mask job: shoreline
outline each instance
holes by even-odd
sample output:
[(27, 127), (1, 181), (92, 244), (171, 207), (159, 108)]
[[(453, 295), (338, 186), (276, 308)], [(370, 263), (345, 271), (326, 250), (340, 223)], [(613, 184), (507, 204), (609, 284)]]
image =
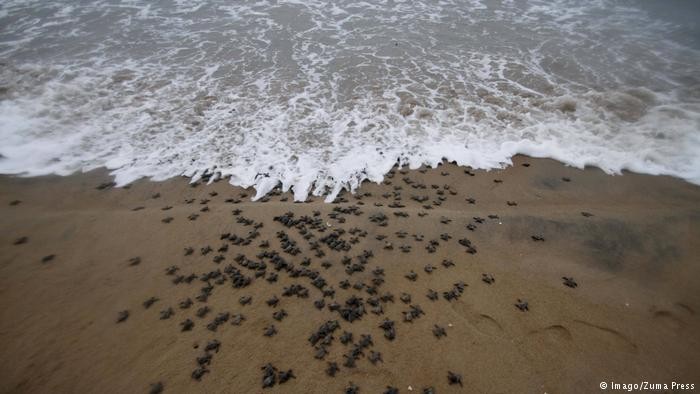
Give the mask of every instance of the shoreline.
[[(292, 193), (274, 193), (265, 201), (249, 201), (255, 192), (222, 182), (191, 186), (183, 176), (160, 182), (138, 180), (127, 188), (97, 187), (111, 181), (105, 169), (75, 175), (26, 178), (0, 175), (0, 257), (0, 356), (13, 362), (1, 366), (0, 392), (148, 392), (151, 384), (162, 383), (165, 392), (220, 391), (269, 392), (342, 392), (352, 381), (363, 392), (381, 392), (390, 385), (405, 393), (433, 386), (437, 392), (591, 392), (603, 381), (640, 381), (695, 383), (700, 365), (700, 268), (695, 260), (700, 251), (700, 187), (677, 178), (629, 173), (613, 177), (596, 168), (575, 169), (552, 160), (515, 156), (507, 169), (465, 173), (465, 168), (450, 164), (414, 170), (394, 168), (382, 184), (364, 182), (355, 195), (343, 190), (338, 203), (323, 203), (323, 197), (311, 196), (305, 203), (293, 202)], [(307, 338), (325, 322), (337, 320), (340, 326), (321, 361)], [(327, 306), (335, 301), (342, 306), (354, 295), (362, 298), (365, 311), (352, 323)], [(281, 371), (292, 369), (296, 377), (263, 391), (263, 368), (268, 362)], [(345, 357), (363, 335), (371, 335), (373, 344), (363, 347), (354, 368), (344, 367)], [(201, 381), (193, 378), (198, 356), (212, 355)], [(387, 318), (395, 322), (396, 338), (388, 341), (379, 325)], [(293, 284), (308, 290), (309, 298), (282, 295)], [(221, 276), (210, 277), (211, 294), (196, 300), (208, 283), (200, 278), (219, 269)], [(408, 323), (403, 318), (413, 304), (424, 312)], [(250, 269), (237, 260), (238, 254), (267, 267)], [(206, 327), (221, 313), (230, 315), (213, 331)], [(334, 378), (326, 375), (327, 362), (337, 362), (340, 369)], [(460, 374), (463, 386), (449, 383), (448, 372)], [(213, 339), (221, 342), (218, 352), (202, 350)], [(462, 280), (466, 286), (451, 299), (444, 298)], [(233, 271), (251, 282), (235, 288)], [(353, 341), (345, 345), (339, 340), (343, 331), (353, 332)], [(300, 224), (288, 227), (279, 221), (306, 217)], [(274, 251), (289, 265), (276, 270)], [(172, 283), (179, 276), (197, 275), (191, 282)], [(318, 288), (309, 275), (319, 275), (327, 284)], [(267, 338), (262, 331), (274, 324), (278, 333)], [(388, 293), (395, 301), (367, 302)], [(436, 324), (448, 334), (438, 338), (432, 333)], [(180, 331), (186, 318), (195, 324), (189, 331)], [(195, 313), (205, 305), (211, 310), (201, 319)], [(278, 322), (272, 315), (284, 309), (288, 313)], [(238, 326), (231, 323), (238, 313), (246, 317)], [(179, 303), (189, 297), (194, 305), (182, 309)], [(117, 324), (119, 312), (129, 310), (126, 320)], [(265, 303), (274, 295), (279, 300), (276, 308)], [(381, 353), (382, 361), (370, 362), (371, 353)], [(159, 298), (148, 309), (142, 304), (151, 297)], [(240, 297), (252, 296), (251, 304), (240, 305)], [(402, 302), (401, 293), (410, 294), (411, 302)], [(178, 268), (171, 276), (165, 272), (171, 265)], [(325, 304), (320, 310), (313, 303), (323, 299)], [(527, 311), (514, 306), (527, 301)], [(321, 290), (333, 287), (332, 297)], [(426, 296), (435, 290), (437, 300)], [(173, 314), (161, 320), (170, 307)]]

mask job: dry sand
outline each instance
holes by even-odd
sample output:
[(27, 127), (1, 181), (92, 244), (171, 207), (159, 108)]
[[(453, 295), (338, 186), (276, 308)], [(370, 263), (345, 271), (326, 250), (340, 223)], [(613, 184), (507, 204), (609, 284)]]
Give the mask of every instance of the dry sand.
[[(103, 170), (66, 177), (0, 178), (0, 392), (34, 393), (85, 392), (114, 393), (149, 392), (152, 384), (161, 382), (165, 392), (301, 392), (340, 393), (352, 382), (364, 393), (381, 393), (390, 385), (405, 393), (433, 386), (436, 392), (597, 392), (600, 382), (700, 383), (700, 188), (677, 179), (633, 174), (609, 176), (596, 169), (576, 170), (548, 160), (517, 157), (514, 166), (502, 171), (466, 173), (463, 168), (448, 164), (425, 171), (397, 171), (383, 185), (365, 183), (357, 195), (344, 194), (345, 202), (325, 204), (318, 197), (307, 203), (293, 203), (289, 193), (271, 196), (268, 202), (250, 202), (252, 191), (235, 188), (223, 181), (192, 188), (184, 178), (161, 182), (140, 181), (127, 188), (95, 188), (110, 179)], [(324, 360), (317, 360), (309, 336), (328, 320), (340, 322)], [(352, 324), (328, 307), (334, 300), (342, 306), (352, 294), (362, 298), (366, 313)], [(371, 335), (373, 344), (364, 348), (353, 369), (342, 366), (353, 345), (340, 343), (342, 331), (352, 332), (355, 344), (363, 334)], [(280, 370), (292, 369), (296, 378), (268, 389), (262, 389), (263, 366), (269, 362)], [(200, 382), (190, 377), (209, 340), (221, 341)], [(335, 292), (321, 311), (313, 303), (325, 297), (308, 275), (315, 270)], [(225, 232), (245, 238), (255, 227), (236, 221), (242, 217), (264, 225), (247, 246), (220, 237)], [(205, 303), (196, 299), (206, 285), (200, 276), (219, 269), (225, 282), (209, 281), (214, 288)], [(238, 327), (227, 320), (213, 332), (206, 327), (219, 313), (242, 314), (247, 318)], [(287, 212), (311, 218), (308, 224), (288, 228), (272, 218)], [(319, 240), (339, 229), (350, 250), (334, 251)], [(262, 278), (235, 260), (239, 254), (268, 266)], [(294, 256), (283, 251), (277, 232), (284, 230), (302, 252)], [(361, 265), (363, 251), (372, 251), (362, 271), (347, 275), (344, 256)], [(253, 281), (244, 288), (233, 288), (228, 264)], [(276, 251), (290, 267), (277, 271), (271, 259), (256, 256), (263, 251)], [(308, 298), (282, 296), (285, 288), (296, 283), (308, 289)], [(442, 295), (461, 280), (467, 285), (459, 298), (449, 301)], [(388, 341), (379, 325), (386, 319), (395, 320), (396, 338)], [(379, 302), (384, 313), (375, 315), (371, 301), (390, 292), (395, 301)], [(425, 312), (409, 324), (402, 314), (414, 304)], [(463, 386), (448, 384), (448, 370), (461, 375)], [(336, 361), (340, 368), (335, 377), (326, 375), (327, 362)], [(194, 273), (200, 278), (174, 285), (175, 277)], [(386, 226), (370, 221), (370, 216), (381, 212), (387, 217)], [(459, 239), (470, 239), (477, 252), (470, 255)], [(436, 338), (432, 332), (435, 324), (445, 328), (447, 336)], [(267, 338), (262, 330), (274, 323), (279, 333)], [(281, 321), (273, 320), (273, 313), (283, 308), (289, 315)], [(181, 332), (181, 321), (192, 319), (193, 330)], [(380, 352), (383, 361), (372, 365), (369, 352)], [(310, 243), (318, 242), (325, 256), (317, 257)], [(563, 277), (573, 277), (578, 287), (565, 287)], [(194, 305), (182, 310), (178, 303), (189, 297)], [(517, 299), (528, 302), (528, 312), (516, 308)], [(206, 305), (212, 310), (202, 319), (196, 311)], [(128, 310), (129, 318), (117, 324), (118, 312)], [(150, 297), (159, 298), (149, 309), (141, 304)], [(272, 307), (265, 302), (276, 294), (280, 305)], [(240, 305), (241, 296), (252, 296), (251, 305)], [(437, 301), (427, 298), (429, 288), (439, 293)], [(170, 307), (175, 313), (166, 320), (159, 316)], [(496, 281), (487, 285), (481, 274), (491, 275)], [(426, 249), (432, 239), (437, 241), (433, 254)], [(402, 292), (411, 295), (410, 303), (401, 302)], [(410, 196), (427, 196), (425, 203), (412, 200)], [(418, 274), (414, 282), (405, 277), (411, 270)], [(165, 274), (169, 266), (179, 267), (174, 275)], [(342, 290), (340, 282), (347, 279), (352, 287)], [(355, 212), (330, 214), (356, 206)], [(139, 256), (140, 263), (132, 266), (128, 260)], [(442, 260), (451, 260), (455, 266), (443, 267)], [(193, 247), (194, 253), (186, 257), (185, 247)], [(277, 282), (264, 280), (277, 272)], [(214, 252), (201, 255), (207, 244)], [(388, 207), (397, 201), (406, 207)], [(225, 243), (229, 251), (216, 252)], [(385, 275), (372, 273), (379, 266)], [(426, 264), (436, 269), (426, 274)]]

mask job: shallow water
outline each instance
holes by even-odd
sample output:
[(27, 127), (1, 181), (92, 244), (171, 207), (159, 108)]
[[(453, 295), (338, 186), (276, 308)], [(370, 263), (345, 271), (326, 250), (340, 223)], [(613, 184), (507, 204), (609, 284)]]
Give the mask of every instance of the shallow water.
[(207, 171), (226, 176), (236, 185), (256, 187), (259, 197), (280, 183), (302, 200), (310, 193), (332, 197), (342, 188), (355, 189), (364, 178), (378, 182), (396, 161), (416, 167), (422, 164), (435, 165), (444, 158), (477, 168), (504, 167), (516, 153), (553, 158), (578, 167), (593, 165), (613, 174), (625, 169), (646, 173), (674, 175), (700, 185), (700, 7), (689, 2), (601, 1), (383, 1), (379, 2), (315, 1), (208, 2), (197, 5), (183, 1), (55, 1), (9, 0), (0, 6), (0, 172), (26, 175), (61, 174), (107, 166), (121, 185), (145, 176), (159, 180), (183, 174), (198, 179)]

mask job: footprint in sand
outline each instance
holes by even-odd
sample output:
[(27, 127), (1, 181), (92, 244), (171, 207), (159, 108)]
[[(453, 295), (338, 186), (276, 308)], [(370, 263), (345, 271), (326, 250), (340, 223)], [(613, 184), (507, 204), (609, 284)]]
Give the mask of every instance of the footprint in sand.
[(470, 319), (470, 323), (481, 333), (489, 336), (503, 336), (503, 328), (495, 319), (488, 315), (484, 314), (480, 314), (474, 320)]
[(681, 310), (685, 313), (692, 316), (693, 315), (695, 315), (695, 313), (694, 309), (687, 305), (687, 304), (679, 302), (677, 302), (673, 305), (678, 309)]
[(550, 326), (537, 330), (533, 331), (528, 334), (528, 338), (533, 339), (539, 342), (549, 345), (561, 345), (572, 341), (573, 337), (570, 331), (565, 327), (561, 325), (550, 325)]
[(599, 339), (598, 343), (611, 349), (617, 348), (628, 352), (635, 353), (637, 352), (637, 345), (634, 343), (623, 334), (616, 330), (607, 327), (601, 326), (580, 320), (574, 320), (581, 328), (585, 328), (587, 332), (591, 333)]
[(676, 316), (673, 312), (665, 310), (657, 310), (653, 314), (654, 321), (664, 326), (673, 330), (679, 330), (684, 327), (684, 322)]

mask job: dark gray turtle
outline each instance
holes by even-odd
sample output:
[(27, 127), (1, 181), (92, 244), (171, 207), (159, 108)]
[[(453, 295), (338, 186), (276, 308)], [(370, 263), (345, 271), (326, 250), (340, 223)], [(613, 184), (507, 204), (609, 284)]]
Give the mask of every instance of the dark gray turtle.
[(17, 238), (13, 243), (13, 245), (19, 245), (24, 244), (28, 241), (28, 237), (24, 236), (23, 237)]
[(269, 363), (261, 368), (263, 370), (262, 387), (267, 388), (271, 387), (275, 385), (277, 381), (277, 369)]
[(432, 331), (435, 337), (439, 339), (440, 338), (447, 335), (445, 328), (437, 325), (434, 325)]
[(349, 386), (345, 388), (345, 394), (358, 394), (359, 392), (359, 387), (354, 384), (351, 382), (349, 382)]
[(288, 381), (289, 379), (296, 378), (296, 377), (291, 369), (290, 369), (286, 371), (280, 371), (278, 377), (279, 383), (282, 384)]
[(517, 299), (517, 300), (516, 304), (514, 304), (516, 308), (523, 312), (529, 311), (529, 307), (528, 302), (520, 299)]
[(242, 322), (246, 320), (246, 318), (241, 314), (234, 314), (231, 320), (231, 324), (234, 325), (238, 326), (242, 324)]
[(193, 301), (189, 298), (187, 298), (179, 303), (179, 307), (182, 309), (188, 309), (193, 303)]
[(117, 322), (118, 324), (127, 320), (130, 314), (128, 310), (123, 310), (118, 313)]
[(188, 318), (184, 321), (180, 323), (182, 332), (186, 331), (190, 331), (194, 326), (194, 322)]
[(431, 289), (429, 289), (427, 294), (427, 298), (433, 301), (436, 301), (438, 298), (438, 293), (435, 291)]
[(200, 318), (202, 318), (206, 316), (210, 310), (211, 309), (207, 306), (203, 306), (196, 311), (196, 316)]
[(284, 319), (289, 314), (283, 309), (281, 309), (273, 314), (273, 318), (278, 321), (280, 321)]
[(168, 319), (174, 314), (174, 310), (170, 307), (166, 309), (161, 311), (160, 314), (160, 319), (163, 320)]
[(150, 385), (149, 394), (159, 394), (163, 392), (164, 388), (164, 386), (162, 382), (158, 382)]
[(150, 297), (150, 298), (143, 302), (143, 304), (144, 308), (148, 309), (149, 308), (156, 302), (160, 299), (156, 297)]
[(203, 376), (210, 371), (204, 367), (200, 367), (202, 366), (199, 367), (193, 371), (191, 375), (194, 380), (200, 381)]
[(463, 386), (462, 380), (462, 376), (459, 374), (455, 373), (451, 371), (448, 371), (448, 381), (449, 385), (453, 385), (458, 384), (461, 386)]
[(576, 288), (578, 285), (576, 281), (575, 281), (573, 277), (562, 277), (563, 281), (564, 281), (563, 284), (568, 287), (572, 288)]
[(271, 325), (265, 328), (264, 331), (263, 335), (267, 337), (271, 337), (277, 334), (278, 331), (274, 325), (275, 324), (271, 324)]
[(407, 274), (405, 275), (405, 279), (406, 278), (411, 281), (416, 281), (418, 275), (412, 270)]
[(484, 273), (483, 275), (482, 273), (482, 281), (485, 283), (489, 284), (489, 285), (494, 283), (495, 282), (495, 278), (492, 275)]
[(317, 359), (324, 359), (325, 357), (328, 353), (325, 347), (326, 346), (320, 346), (316, 347), (316, 352), (314, 356)]
[(325, 371), (328, 376), (334, 377), (335, 375), (339, 370), (339, 368), (336, 362), (328, 362), (328, 365)]

